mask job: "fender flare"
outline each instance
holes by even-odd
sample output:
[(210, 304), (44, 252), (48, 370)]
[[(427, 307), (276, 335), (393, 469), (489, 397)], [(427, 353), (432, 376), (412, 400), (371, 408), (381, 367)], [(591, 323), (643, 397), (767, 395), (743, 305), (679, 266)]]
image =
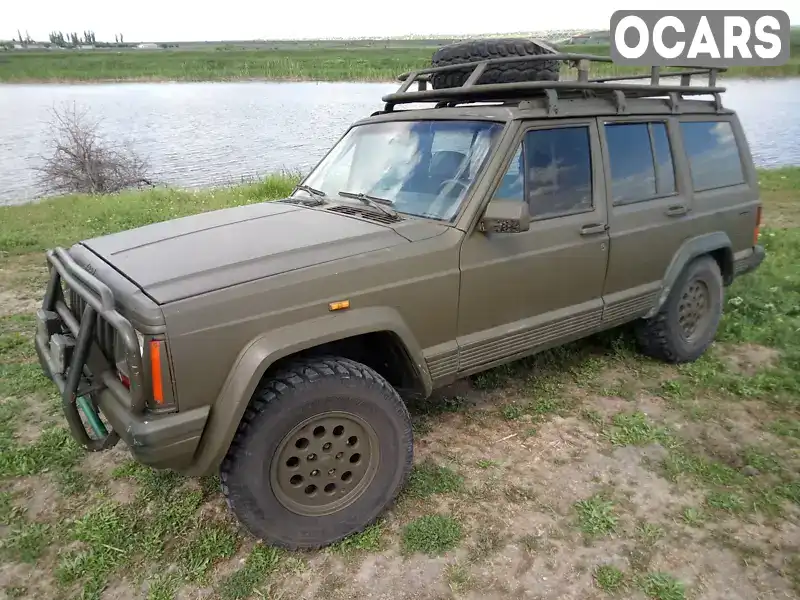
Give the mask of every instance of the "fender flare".
[(421, 349), (415, 338), (398, 312), (391, 307), (369, 307), (329, 314), (316, 319), (286, 326), (261, 334), (252, 340), (238, 355), (219, 394), (213, 404), (198, 447), (191, 465), (185, 472), (189, 475), (202, 475), (210, 473), (220, 464), (228, 450), (243, 415), (258, 385), (267, 369), (277, 361), (290, 355), (327, 343), (367, 333), (390, 332), (398, 336), (404, 347), (427, 396), (432, 392), (432, 380)]
[(643, 318), (650, 318), (656, 315), (669, 296), (677, 279), (689, 263), (699, 256), (722, 250), (724, 254), (723, 274), (732, 272), (733, 258), (731, 240), (725, 231), (716, 231), (686, 240), (674, 255), (667, 269), (658, 295), (655, 303)]

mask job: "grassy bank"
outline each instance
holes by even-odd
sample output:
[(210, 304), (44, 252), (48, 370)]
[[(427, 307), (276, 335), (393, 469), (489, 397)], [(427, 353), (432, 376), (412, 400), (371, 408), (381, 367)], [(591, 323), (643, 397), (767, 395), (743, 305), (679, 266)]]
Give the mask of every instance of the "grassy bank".
[[(201, 47), (190, 50), (162, 50), (9, 52), (0, 55), (0, 82), (78, 82), (144, 80), (210, 81), (243, 80), (393, 81), (399, 73), (428, 66), (435, 47), (401, 47), (387, 48), (376, 46), (372, 47), (279, 49), (209, 49)], [(800, 76), (800, 45), (792, 45), (792, 60), (782, 67), (735, 67), (726, 75), (730, 77), (781, 77)], [(608, 55), (608, 46), (565, 46), (562, 50)], [(608, 65), (595, 67), (597, 75), (624, 74), (635, 70)]]
[[(23, 205), (0, 206), (0, 257), (40, 251), (55, 245), (67, 245), (80, 239), (109, 233), (198, 212), (261, 201), (287, 196), (298, 179), (294, 176), (271, 176), (260, 182), (205, 190), (184, 190), (167, 188), (139, 191), (129, 191), (107, 196), (96, 197), (81, 195), (66, 196)], [(779, 227), (782, 223), (800, 220), (800, 202), (797, 197), (800, 186), (800, 168), (760, 170), (759, 174), (766, 207), (765, 220)]]
[(260, 182), (211, 189), (189, 190), (162, 188), (138, 191), (127, 191), (111, 195), (96, 197), (81, 195), (73, 195), (44, 200), (37, 203), (0, 207), (0, 256), (41, 250), (48, 246), (69, 244), (78, 239), (112, 232), (200, 212), (282, 197), (290, 193), (296, 181), (292, 176), (270, 176)]
[(741, 598), (791, 598), (800, 592), (800, 243), (800, 168), (760, 172), (767, 226), (761, 236), (769, 254), (761, 268), (727, 288), (724, 316), (716, 343), (698, 362), (676, 367), (642, 358), (625, 332), (612, 332), (466, 379), (409, 408), (414, 418), (416, 459), (412, 477), (396, 505), (368, 530), (321, 552), (285, 552), (259, 544), (228, 513), (216, 476), (196, 480), (132, 464), (122, 443), (111, 452), (84, 454), (69, 439), (54, 390), (37, 367), (31, 341), (34, 311), (46, 284), (41, 248), (191, 212), (281, 197), (292, 183), (279, 177), (258, 185), (203, 192), (154, 191), (95, 198), (73, 197), (33, 205), (0, 208), (0, 597), (44, 600), (134, 598), (143, 600), (276, 598), (406, 600), (419, 599), (515, 598), (534, 588), (542, 600), (567, 598), (667, 600), (729, 600), (733, 589)]

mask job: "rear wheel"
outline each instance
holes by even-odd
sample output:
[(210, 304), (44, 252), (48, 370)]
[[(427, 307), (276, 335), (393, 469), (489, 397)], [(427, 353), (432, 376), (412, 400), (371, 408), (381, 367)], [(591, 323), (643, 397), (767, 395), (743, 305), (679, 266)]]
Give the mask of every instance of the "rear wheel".
[(413, 440), (410, 417), (400, 397), (384, 378), (364, 365), (344, 358), (330, 357), (298, 362), (266, 382), (254, 396), (221, 468), (223, 490), (234, 513), (253, 534), (270, 544), (292, 549), (308, 549), (326, 546), (367, 527), (392, 503), (406, 481), (413, 459)]
[(691, 362), (700, 357), (714, 340), (722, 314), (723, 298), (723, 282), (719, 266), (711, 256), (703, 256), (691, 262), (680, 275), (666, 301), (655, 316), (637, 324), (636, 335), (639, 346), (644, 354), (671, 363)]

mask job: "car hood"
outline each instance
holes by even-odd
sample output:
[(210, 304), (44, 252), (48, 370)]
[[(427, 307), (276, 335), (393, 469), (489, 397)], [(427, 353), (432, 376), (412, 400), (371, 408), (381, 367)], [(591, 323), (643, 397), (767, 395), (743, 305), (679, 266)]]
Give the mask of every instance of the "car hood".
[(266, 202), (202, 213), (87, 240), (81, 243), (127, 277), (155, 301), (162, 304), (245, 282), (408, 242), (391, 228), (355, 217), (278, 202)]

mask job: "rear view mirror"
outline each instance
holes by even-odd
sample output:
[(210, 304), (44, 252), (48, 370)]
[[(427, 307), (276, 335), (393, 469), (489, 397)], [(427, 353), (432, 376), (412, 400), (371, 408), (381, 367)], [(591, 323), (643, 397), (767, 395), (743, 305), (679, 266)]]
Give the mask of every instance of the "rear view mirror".
[(493, 199), (488, 205), (483, 215), (479, 225), (479, 230), (483, 232), (506, 233), (518, 233), (528, 231), (530, 223), (530, 216), (527, 202), (516, 200)]

